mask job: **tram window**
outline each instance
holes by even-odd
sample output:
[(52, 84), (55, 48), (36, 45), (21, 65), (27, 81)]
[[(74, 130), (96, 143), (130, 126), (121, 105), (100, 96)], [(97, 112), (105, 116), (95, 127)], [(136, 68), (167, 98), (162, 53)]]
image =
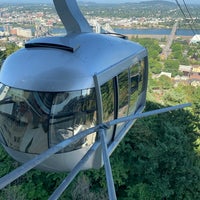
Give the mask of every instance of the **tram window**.
[(119, 102), (118, 117), (122, 117), (127, 116), (128, 109), (129, 97), (129, 93), (128, 76), (128, 70), (125, 71), (118, 75), (118, 88), (119, 98)]
[[(0, 95), (1, 96), (0, 107), (0, 119), (1, 123), (0, 130), (1, 138), (3, 139), (3, 143), (11, 148), (22, 152), (35, 153), (40, 153), (48, 149), (48, 138), (47, 140), (48, 120), (47, 122), (48, 116), (41, 108), (41, 104), (43, 103), (42, 99), (36, 99), (34, 95), (35, 92), (31, 92), (12, 88), (5, 86)], [(46, 110), (51, 108), (46, 105)], [(46, 93), (47, 97), (51, 93)], [(39, 97), (41, 95), (38, 93)]]
[(144, 75), (145, 71), (145, 64), (144, 60), (143, 60), (139, 62), (139, 88), (138, 89), (140, 94), (144, 89), (144, 83), (145, 73)]
[[(59, 93), (54, 97), (53, 104), (51, 112), (50, 127), (50, 147), (70, 137), (75, 135), (79, 132), (96, 125), (96, 95), (94, 89), (87, 89), (89, 90), (84, 90), (72, 92)], [(84, 145), (88, 145), (92, 144), (95, 140), (96, 133), (93, 134), (88, 136), (89, 137), (84, 138), (69, 146), (64, 149), (65, 152), (80, 148)]]
[(114, 119), (114, 89), (113, 80), (111, 80), (109, 81), (103, 85), (101, 87), (102, 100), (103, 108), (103, 120), (104, 122), (109, 121)]
[[(116, 116), (115, 107), (116, 109), (115, 102), (115, 93), (114, 80), (116, 79), (111, 79), (111, 80), (102, 85), (101, 88), (102, 103), (103, 109), (103, 121), (106, 122), (114, 119)], [(106, 138), (106, 142), (109, 143), (113, 137), (114, 131), (114, 126), (111, 127), (111, 128), (106, 131), (107, 135)]]
[(130, 93), (130, 97), (129, 110), (129, 114), (133, 113), (135, 109), (136, 104), (138, 96), (138, 87), (139, 75), (138, 70), (139, 72), (139, 64), (135, 64), (130, 67), (130, 89), (129, 87)]

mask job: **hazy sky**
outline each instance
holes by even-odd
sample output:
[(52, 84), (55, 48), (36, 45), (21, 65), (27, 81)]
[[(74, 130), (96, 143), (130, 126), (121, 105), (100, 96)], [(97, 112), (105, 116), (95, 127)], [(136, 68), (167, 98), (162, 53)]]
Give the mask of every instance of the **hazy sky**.
[[(147, 1), (151, 1), (149, 0), (79, 0), (77, 1), (89, 2), (106, 3), (114, 3), (131, 2), (136, 2)], [(0, 3), (19, 3), (23, 2), (28, 3), (50, 3), (54, 1), (52, 0), (0, 0)], [(200, 4), (200, 0), (185, 0), (185, 3), (188, 4)], [(178, 0), (178, 1), (180, 4), (183, 3), (183, 0)], [(174, 0), (169, 0), (167, 1), (176, 2), (175, 0)], [(161, 1), (163, 0), (158, 0)]]

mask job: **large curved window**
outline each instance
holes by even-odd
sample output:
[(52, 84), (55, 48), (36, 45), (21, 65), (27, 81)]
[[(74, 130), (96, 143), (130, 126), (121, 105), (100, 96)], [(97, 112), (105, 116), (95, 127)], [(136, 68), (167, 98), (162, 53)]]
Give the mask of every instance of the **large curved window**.
[[(42, 92), (26, 91), (8, 87), (0, 84), (0, 142), (7, 146), (18, 151), (37, 154), (47, 150), (48, 148), (76, 134), (80, 131), (95, 125), (96, 123), (96, 98), (94, 89), (91, 89), (73, 92), (52, 93), (48, 92)], [(80, 148), (85, 145), (91, 145), (95, 140), (95, 133), (65, 149), (66, 152), (75, 149)]]
[[(51, 110), (50, 121), (50, 147), (70, 137), (75, 135), (79, 132), (92, 127), (96, 125), (96, 97), (94, 89), (87, 89), (89, 90), (84, 90), (72, 92), (59, 93), (54, 97), (53, 101), (53, 105)], [(92, 134), (87, 137), (80, 140), (70, 146), (66, 147), (64, 151), (68, 151), (80, 148), (85, 145), (91, 145), (95, 140), (96, 134)]]
[[(32, 92), (10, 88), (1, 84), (0, 103), (0, 134), (1, 142), (7, 146), (11, 148), (23, 152), (36, 153), (40, 153), (48, 148), (48, 117), (50, 110), (53, 94), (47, 93), (42, 94), (40, 93)], [(44, 98), (42, 100), (40, 95)], [(45, 99), (45, 102), (42, 101)]]

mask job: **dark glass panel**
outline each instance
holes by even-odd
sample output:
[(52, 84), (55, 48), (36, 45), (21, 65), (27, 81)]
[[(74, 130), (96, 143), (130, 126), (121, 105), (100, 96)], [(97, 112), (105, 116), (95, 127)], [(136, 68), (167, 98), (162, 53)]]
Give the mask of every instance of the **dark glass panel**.
[[(1, 85), (0, 102), (0, 126), (1, 142), (13, 149), (23, 152), (34, 153), (40, 153), (48, 149), (48, 112), (50, 112), (50, 105), (45, 105), (43, 99), (44, 96), (51, 99), (53, 94), (47, 93), (43, 96), (41, 93), (31, 92), (16, 89)], [(45, 107), (45, 110), (42, 109)]]
[(129, 91), (128, 74), (128, 70), (124, 71), (123, 73), (119, 74), (118, 79), (118, 84), (119, 90), (118, 88), (119, 96), (119, 104), (118, 115), (119, 119), (121, 117), (127, 116), (128, 109), (129, 97)]
[(103, 85), (101, 87), (102, 98), (103, 110), (103, 120), (104, 122), (109, 121), (114, 119), (114, 91), (113, 80), (111, 80), (109, 81)]
[(145, 64), (144, 60), (143, 60), (139, 62), (139, 92), (140, 94), (143, 90), (144, 92), (145, 87), (144, 89), (144, 83), (145, 79), (144, 81), (145, 77)]
[(135, 111), (136, 107), (136, 103), (138, 98), (138, 87), (139, 75), (138, 70), (139, 72), (139, 65), (137, 64), (130, 67), (130, 97), (129, 110), (129, 114), (131, 114)]
[[(46, 92), (36, 92), (20, 90), (8, 87), (0, 84), (0, 142), (7, 146), (18, 151), (36, 154), (43, 152), (49, 148), (49, 144), (52, 146), (72, 136), (85, 129), (96, 125), (96, 97), (94, 89), (91, 89), (73, 92), (52, 93)], [(65, 149), (65, 151), (76, 149), (86, 145), (90, 145), (95, 142), (96, 132)]]
[[(53, 104), (51, 112), (50, 127), (50, 145), (52, 146), (79, 133), (79, 132), (96, 125), (96, 113), (97, 109), (96, 102), (96, 95), (94, 89), (90, 89), (86, 90), (72, 92), (58, 93), (53, 100)], [(91, 145), (95, 140), (96, 134), (92, 134), (87, 137), (80, 140), (73, 144), (72, 144), (64, 149), (65, 152), (80, 148), (85, 145)]]
[[(101, 86), (102, 103), (103, 109), (103, 121), (106, 122), (114, 119), (115, 115), (115, 109), (114, 100), (115, 96), (114, 89), (114, 84), (112, 79)], [(108, 129), (106, 133), (107, 133), (106, 138), (107, 143), (109, 143), (113, 137), (114, 132), (114, 128), (113, 126), (109, 129)]]

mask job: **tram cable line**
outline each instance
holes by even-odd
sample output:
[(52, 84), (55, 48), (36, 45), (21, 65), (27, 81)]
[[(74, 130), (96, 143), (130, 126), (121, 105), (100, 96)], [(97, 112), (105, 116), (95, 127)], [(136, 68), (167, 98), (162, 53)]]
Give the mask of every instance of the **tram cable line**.
[(187, 12), (189, 15), (191, 19), (193, 24), (194, 24), (194, 21), (189, 9), (185, 1), (186, 0), (183, 0), (184, 5), (187, 11)]
[[(184, 5), (192, 22), (193, 26), (195, 27), (196, 22), (195, 21), (189, 9), (187, 4), (186, 4), (185, 0), (183, 0)], [(194, 28), (196, 34), (198, 34), (197, 29), (198, 28)]]
[(190, 27), (190, 28), (195, 36), (195, 34), (197, 34), (195, 29), (194, 29), (192, 25), (193, 23), (194, 26), (194, 21), (190, 12), (187, 5), (186, 6), (185, 0), (183, 0), (183, 2), (188, 14), (189, 14), (189, 17), (192, 21), (192, 23), (191, 25), (190, 20), (187, 19), (187, 16), (182, 8), (182, 7), (179, 2), (178, 0), (175, 0), (177, 5), (178, 5), (178, 6), (186, 21), (188, 21), (188, 23)]

